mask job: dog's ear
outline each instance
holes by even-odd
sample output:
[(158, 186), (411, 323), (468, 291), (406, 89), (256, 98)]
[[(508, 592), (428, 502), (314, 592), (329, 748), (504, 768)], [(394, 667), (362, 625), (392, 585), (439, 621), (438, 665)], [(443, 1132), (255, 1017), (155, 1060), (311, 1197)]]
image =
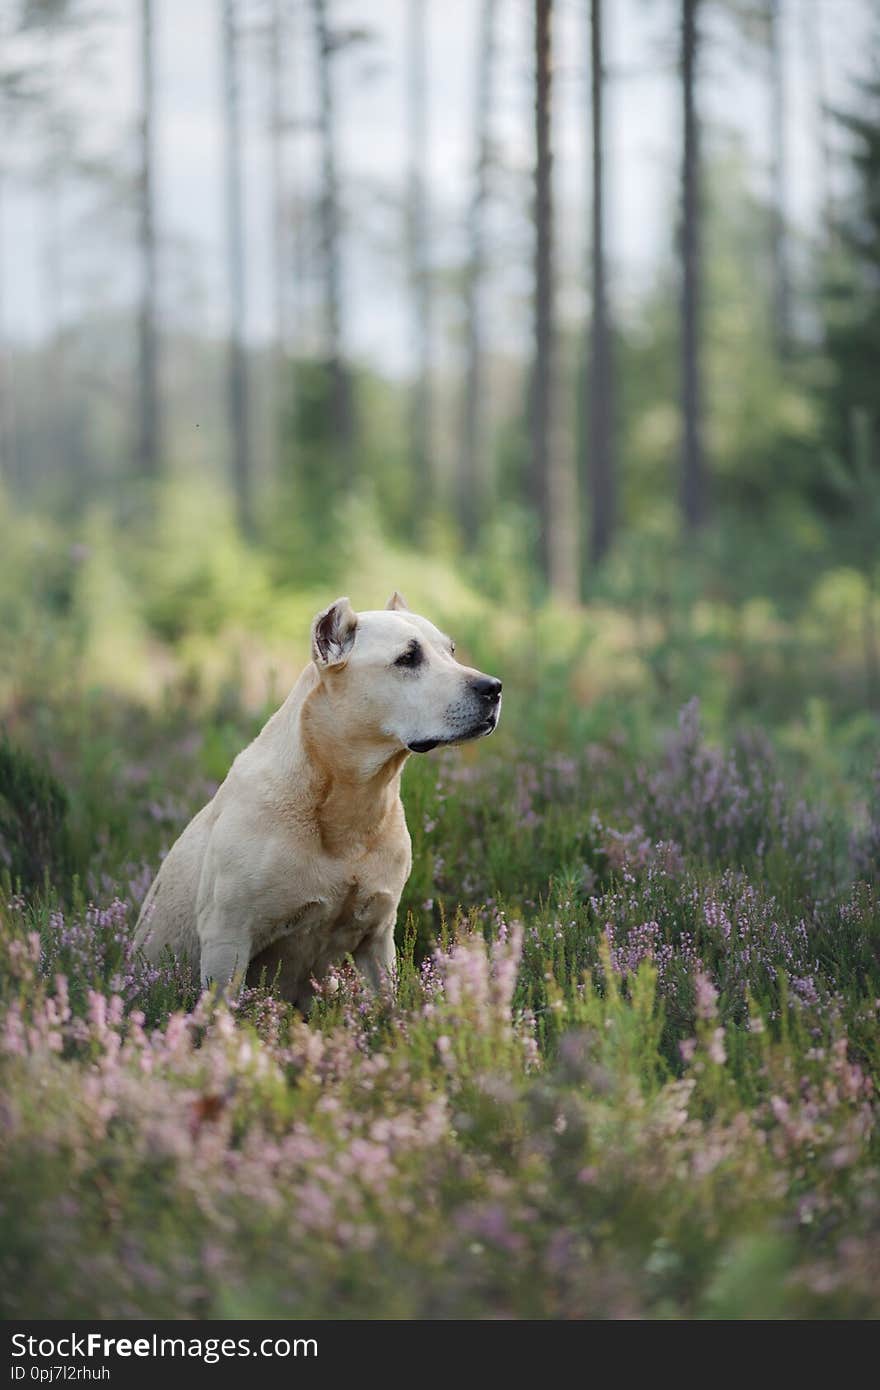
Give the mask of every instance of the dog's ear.
[(358, 619), (347, 597), (341, 597), (315, 617), (312, 627), (312, 657), (320, 669), (339, 668), (345, 664), (354, 644)]
[(386, 604), (386, 610), (399, 611), (409, 611), (408, 606), (399, 591), (395, 590)]

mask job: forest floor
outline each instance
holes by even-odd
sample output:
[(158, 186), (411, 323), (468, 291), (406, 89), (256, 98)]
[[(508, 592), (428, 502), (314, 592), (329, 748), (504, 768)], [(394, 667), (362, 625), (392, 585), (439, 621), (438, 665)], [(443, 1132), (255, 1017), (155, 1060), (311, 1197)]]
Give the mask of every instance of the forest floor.
[(694, 700), (646, 759), (611, 738), (550, 751), (503, 739), (412, 761), (404, 779), (415, 866), (400, 913), (398, 988), (371, 999), (347, 964), (330, 976), (307, 1023), (265, 989), (247, 992), (232, 1010), (197, 997), (173, 961), (151, 968), (132, 949), (132, 924), (159, 856), (215, 785), (207, 771), (256, 726), (226, 707), (206, 721), (168, 708), (152, 714), (96, 695), (17, 708), (19, 740), (51, 750), (55, 782), (26, 754), (6, 744), (5, 858), (30, 866), (30, 886), (5, 892), (0, 907), (0, 1061), (2, 1106), (0, 1287), (6, 1317), (305, 1317), (876, 1316), (880, 1311), (880, 1173), (877, 1118), (880, 987), (880, 800), (831, 806), (797, 792), (770, 739), (748, 732), (721, 746), (704, 738)]

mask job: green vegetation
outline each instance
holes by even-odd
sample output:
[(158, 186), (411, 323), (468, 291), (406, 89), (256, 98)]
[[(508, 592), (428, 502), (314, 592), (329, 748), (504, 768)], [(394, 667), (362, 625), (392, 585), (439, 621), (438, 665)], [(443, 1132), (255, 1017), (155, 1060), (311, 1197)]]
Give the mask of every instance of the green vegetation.
[[(241, 546), (218, 513), (215, 526), (190, 529), (178, 494), (180, 530), (121, 535), (95, 514), (73, 550), (47, 522), (7, 514), (3, 529), (18, 581), (3, 591), (4, 755), (21, 795), (4, 792), (2, 837), (8, 879), (0, 917), (4, 1217), (0, 1271), (4, 1308), (12, 1316), (872, 1316), (877, 1314), (877, 1001), (880, 997), (880, 801), (870, 775), (878, 753), (877, 721), (865, 713), (861, 629), (845, 620), (861, 577), (842, 567), (816, 577), (799, 611), (719, 594), (662, 599), (618, 557), (603, 600), (586, 611), (500, 603), (466, 569), (380, 545), (367, 510), (339, 523), (345, 568), (331, 584), (365, 606), (383, 601), (388, 576), (454, 634), (464, 655), (505, 676), (503, 726), (490, 742), (411, 761), (403, 780), (415, 859), (399, 922), (398, 993), (370, 1000), (347, 964), (330, 978), (308, 1023), (264, 989), (247, 993), (233, 1012), (199, 1001), (172, 962), (149, 968), (131, 948), (133, 921), (157, 861), (296, 673), (311, 613), (331, 592), (280, 583), (265, 552)], [(38, 823), (47, 881), (12, 866)]]
[[(870, 78), (834, 132), (848, 144), (816, 246), (785, 227), (780, 6), (675, 5), (689, 127), (680, 262), (624, 312), (594, 235), (592, 295), (610, 306), (585, 390), (583, 309), (571, 295), (555, 323), (552, 184), (550, 8), (540, 0), (536, 74), (544, 123), (536, 159), (535, 356), (546, 368), (529, 401), (527, 363), (492, 339), (493, 312), (523, 326), (521, 226), (506, 212), (503, 238), (480, 209), (496, 201), (491, 48), (487, 41), (467, 294), (468, 346), (452, 375), (429, 355), (445, 299), (414, 235), (409, 271), (420, 339), (418, 388), (351, 361), (345, 330), (346, 185), (337, 165), (331, 66), (372, 37), (315, 3), (321, 183), (307, 190), (322, 220), (310, 272), (325, 302), (321, 350), (279, 319), (273, 353), (246, 347), (239, 292), (223, 414), (221, 344), (159, 321), (147, 90), (141, 119), (139, 367), (127, 370), (132, 324), (57, 317), (45, 340), (15, 349), (16, 414), (0, 416), (0, 1298), (7, 1317), (877, 1317), (880, 1313), (880, 570), (880, 276), (880, 87)], [(397, 589), (454, 637), (464, 659), (504, 678), (504, 717), (491, 741), (409, 760), (403, 784), (415, 860), (399, 914), (397, 982), (374, 999), (347, 961), (326, 978), (307, 1021), (264, 984), (228, 1006), (199, 995), (173, 958), (150, 966), (131, 943), (136, 915), (161, 858), (286, 692), (306, 657), (310, 618), (341, 593), (366, 610)], [(731, 17), (772, 55), (774, 203), (758, 198), (744, 148), (713, 129), (697, 150), (704, 52), (726, 63), (718, 35)], [(508, 302), (481, 313), (497, 236)], [(596, 3), (591, 4), (593, 96), (616, 69), (601, 57)], [(429, 232), (421, 180), (409, 178), (409, 231)], [(241, 217), (232, 216), (230, 285), (242, 289)], [(226, 138), (240, 144), (235, 80), (226, 81)], [(282, 134), (302, 137), (302, 120), (272, 120), (279, 172)], [(229, 210), (242, 201), (239, 158), (228, 158)], [(228, 71), (250, 30), (225, 25)], [(275, 210), (310, 208), (278, 183)], [(281, 310), (288, 295), (281, 244), (274, 289)], [(142, 6), (144, 58), (152, 51), (152, 6)], [(531, 203), (511, 168), (509, 205)], [(458, 438), (468, 372), (473, 418)], [(582, 446), (604, 440), (602, 467)]]

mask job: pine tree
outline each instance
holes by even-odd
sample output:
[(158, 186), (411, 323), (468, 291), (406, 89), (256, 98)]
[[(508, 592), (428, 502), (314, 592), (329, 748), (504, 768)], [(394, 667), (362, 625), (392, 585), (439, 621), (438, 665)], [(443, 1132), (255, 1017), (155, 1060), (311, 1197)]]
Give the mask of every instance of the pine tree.
[(253, 514), (247, 362), (244, 335), (245, 305), (245, 262), (241, 116), (240, 105), (240, 20), (237, 0), (224, 0), (221, 7), (223, 67), (223, 107), (225, 131), (225, 190), (230, 317), (227, 374), (229, 423), (232, 449), (232, 470), (239, 526), (245, 535), (253, 530)]
[(458, 515), (467, 548), (473, 548), (485, 510), (488, 489), (485, 462), (485, 361), (484, 283), (487, 265), (485, 223), (492, 155), (491, 117), (496, 47), (497, 0), (482, 0), (477, 73), (475, 112), (475, 140), (476, 152), (473, 188), (468, 219), (469, 255), (465, 281), (465, 371), (461, 445), (457, 482)]
[(161, 402), (158, 377), (157, 244), (155, 217), (154, 135), (155, 115), (155, 16), (153, 0), (141, 0), (140, 15), (141, 101), (140, 124), (140, 167), (138, 179), (138, 243), (140, 267), (140, 300), (138, 314), (138, 377), (139, 411), (136, 451), (137, 472), (144, 477), (154, 480), (160, 473), (161, 445)]
[(693, 531), (704, 521), (706, 512), (706, 476), (702, 434), (701, 327), (702, 276), (701, 271), (701, 193), (699, 136), (700, 130), (696, 99), (699, 46), (698, 11), (700, 0), (682, 0), (681, 20), (682, 196), (680, 242), (681, 276), (681, 382), (683, 427), (682, 452), (681, 499), (685, 525)]
[(871, 77), (860, 85), (859, 111), (838, 116), (850, 136), (856, 179), (855, 193), (839, 224), (836, 269), (827, 291), (826, 347), (835, 371), (827, 397), (829, 440), (825, 503), (831, 502), (846, 560), (860, 571), (864, 582), (862, 618), (866, 705), (880, 710), (880, 643), (877, 620), (880, 543), (880, 396), (877, 383), (880, 358), (880, 70), (878, 66)]
[(588, 354), (589, 429), (584, 434), (585, 457), (582, 463), (582, 493), (590, 499), (590, 542), (584, 548), (593, 566), (600, 562), (611, 544), (615, 515), (615, 475), (613, 451), (613, 359), (611, 322), (608, 298), (604, 216), (605, 194), (604, 109), (605, 65), (603, 55), (603, 16), (601, 0), (591, 0), (590, 15), (592, 236), (590, 252), (590, 274), (592, 290), (592, 308)]
[(878, 390), (878, 363), (880, 359), (880, 68), (859, 85), (860, 97), (857, 110), (837, 117), (851, 139), (856, 186), (849, 207), (841, 209), (837, 226), (839, 249), (826, 291), (826, 345), (835, 370), (827, 401), (831, 440), (840, 457), (847, 457), (851, 441), (853, 412), (865, 411), (871, 422), (874, 460), (880, 468), (880, 394)]

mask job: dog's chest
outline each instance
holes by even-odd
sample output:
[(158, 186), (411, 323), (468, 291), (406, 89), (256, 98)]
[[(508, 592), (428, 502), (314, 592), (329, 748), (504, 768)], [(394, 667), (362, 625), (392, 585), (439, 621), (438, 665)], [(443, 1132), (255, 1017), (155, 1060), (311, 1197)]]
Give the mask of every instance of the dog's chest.
[(291, 925), (291, 930), (298, 934), (312, 932), (324, 938), (342, 952), (352, 949), (387, 916), (390, 897), (388, 893), (361, 882), (355, 875), (343, 885), (331, 896), (305, 905), (301, 915)]
[(396, 898), (385, 889), (378, 888), (369, 878), (353, 874), (331, 886), (325, 885), (321, 893), (302, 902), (283, 921), (272, 924), (255, 944), (257, 951), (277, 942), (284, 941), (287, 954), (294, 953), (302, 957), (304, 964), (317, 959), (326, 952), (338, 958), (349, 952), (353, 952), (385, 924), (396, 909)]
[(296, 1000), (309, 994), (309, 980), (323, 978), (328, 968), (367, 944), (392, 923), (398, 899), (386, 890), (372, 889), (353, 877), (336, 892), (304, 902), (287, 920), (265, 935), (252, 952), (248, 980), (250, 984), (276, 981), (284, 997)]

